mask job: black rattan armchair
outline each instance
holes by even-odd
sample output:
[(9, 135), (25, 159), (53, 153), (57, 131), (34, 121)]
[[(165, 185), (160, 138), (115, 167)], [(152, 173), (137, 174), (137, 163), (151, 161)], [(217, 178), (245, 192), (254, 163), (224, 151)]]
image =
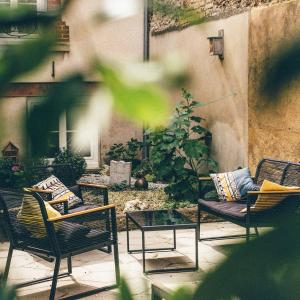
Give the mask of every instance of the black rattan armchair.
[[(10, 194), (1, 194), (0, 199), (0, 211), (1, 223), (10, 241), (10, 245), (3, 277), (7, 281), (13, 250), (25, 251), (43, 258), (52, 258), (55, 262), (54, 272), (52, 276), (16, 285), (19, 288), (52, 280), (52, 282), (49, 299), (52, 300), (55, 298), (57, 279), (69, 276), (72, 272), (72, 256), (109, 246), (113, 246), (115, 269), (116, 283), (112, 285), (95, 289), (65, 298), (66, 299), (76, 299), (86, 297), (93, 294), (115, 288), (119, 285), (120, 280), (117, 235), (116, 213), (114, 205), (108, 205), (73, 213), (69, 213), (58, 217), (48, 218), (43, 198), (39, 193), (33, 192), (34, 199), (31, 201), (36, 201), (36, 205), (40, 208), (41, 215), (44, 223), (46, 235), (42, 238), (36, 238), (18, 221), (17, 216), (20, 206), (20, 199)], [(90, 220), (84, 224), (84, 217), (88, 218), (92, 215), (95, 219), (103, 213), (107, 213), (109, 220), (109, 228), (107, 228), (105, 219), (103, 224), (97, 223), (98, 229), (89, 227)], [(68, 269), (66, 273), (59, 274), (60, 264), (62, 259), (68, 259)], [(71, 234), (79, 226), (85, 230), (83, 234)], [(80, 217), (80, 225), (75, 222)], [(59, 223), (59, 227), (54, 225)]]
[[(69, 209), (66, 201), (64, 204), (64, 209), (65, 213), (75, 213), (99, 207), (99, 205), (109, 205), (108, 194), (108, 187), (103, 184), (85, 183), (76, 181), (72, 165), (68, 164), (54, 164), (56, 165), (44, 166), (34, 166), (31, 173), (34, 174), (31, 181), (31, 185), (34, 185), (52, 175), (56, 176), (59, 180), (67, 186), (76, 196), (80, 198), (81, 202), (77, 207)], [(85, 199), (83, 191), (91, 193), (96, 194), (97, 199), (96, 203), (91, 203)], [(40, 193), (46, 201), (52, 200), (52, 194), (51, 190), (39, 190), (35, 190)], [(111, 253), (111, 247), (109, 246), (105, 249), (100, 249), (107, 253)], [(102, 218), (107, 218), (107, 212), (102, 213)], [(109, 225), (109, 220), (107, 220), (107, 228)], [(89, 216), (92, 221), (94, 216)], [(51, 204), (55, 204), (54, 200)], [(76, 222), (80, 222), (79, 218)]]
[[(258, 227), (273, 227), (290, 215), (294, 214), (300, 206), (300, 191), (291, 191), (269, 192), (252, 191), (248, 192), (247, 199), (239, 201), (232, 201), (232, 202), (217, 200), (219, 199), (212, 200), (198, 199), (198, 214), (199, 240), (208, 240), (229, 238), (242, 237), (246, 237), (246, 240), (249, 241), (251, 228), (255, 229), (256, 235), (258, 235)], [(300, 186), (300, 164), (287, 161), (266, 158), (261, 160), (257, 167), (254, 182), (260, 186), (265, 179), (280, 184), (288, 186)], [(200, 238), (201, 214), (204, 211), (217, 217), (243, 227), (246, 229), (246, 235), (225, 236), (202, 238)], [(258, 195), (262, 193), (272, 195), (280, 194), (285, 196), (285, 198), (280, 204), (273, 208), (260, 212), (250, 212), (250, 208), (255, 202)], [(206, 181), (211, 180), (211, 177), (201, 177), (198, 181)], [(246, 208), (246, 212), (241, 211)]]

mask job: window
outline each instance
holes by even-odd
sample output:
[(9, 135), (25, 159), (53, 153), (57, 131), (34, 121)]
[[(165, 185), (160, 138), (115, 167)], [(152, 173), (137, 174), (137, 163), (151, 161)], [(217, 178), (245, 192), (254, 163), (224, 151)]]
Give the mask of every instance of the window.
[[(19, 7), (30, 7), (34, 10), (35, 10), (39, 13), (45, 12), (47, 9), (47, 0), (0, 0), (0, 8), (3, 7), (12, 7), (10, 8)], [(0, 29), (0, 33), (4, 33), (6, 35), (13, 37), (20, 37), (29, 35), (37, 32), (38, 24), (36, 23), (32, 23), (34, 24), (26, 25), (19, 25), (17, 24), (13, 26), (1, 27)]]
[[(75, 108), (72, 109), (72, 111), (66, 111), (56, 120), (55, 120), (53, 128), (51, 128), (47, 143), (48, 145), (47, 149), (43, 156), (52, 159), (59, 150), (64, 148), (72, 150), (72, 152), (81, 154), (85, 159), (89, 168), (99, 168), (98, 154), (99, 140), (99, 135), (98, 131), (95, 132), (89, 135), (81, 132), (78, 126), (80, 117), (86, 108), (86, 104), (82, 103), (78, 103)], [(32, 109), (35, 105), (39, 105), (43, 99), (36, 97), (30, 97), (28, 100), (28, 110)], [(34, 149), (31, 149), (31, 152), (34, 153)]]
[(38, 12), (42, 12), (47, 10), (47, 0), (0, 0), (0, 7), (3, 6), (10, 7), (27, 6), (31, 6), (34, 10), (35, 8)]

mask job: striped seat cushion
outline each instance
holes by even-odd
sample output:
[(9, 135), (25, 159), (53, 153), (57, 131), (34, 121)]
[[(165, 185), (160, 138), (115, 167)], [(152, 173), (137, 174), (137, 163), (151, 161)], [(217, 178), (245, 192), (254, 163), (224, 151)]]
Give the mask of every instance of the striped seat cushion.
[[(263, 194), (259, 195), (254, 205), (255, 206), (250, 207), (250, 211), (253, 212), (257, 212), (266, 210), (274, 207), (278, 205), (283, 200), (287, 197), (285, 194), (279, 194)], [(300, 192), (300, 187), (292, 186), (283, 186), (273, 182), (266, 180), (264, 180), (262, 185), (260, 189), (260, 191), (264, 192), (273, 191), (284, 191), (299, 190)], [(246, 212), (245, 208), (242, 212)]]
[[(51, 175), (51, 176), (44, 180), (34, 185), (33, 187), (36, 188), (44, 190), (51, 190), (52, 192), (52, 199), (55, 200), (63, 200), (67, 199), (68, 201), (68, 208), (70, 209), (76, 207), (80, 204), (82, 203), (81, 199), (78, 197), (65, 186), (58, 178), (53, 175)], [(64, 209), (63, 204), (59, 204), (55, 206), (59, 211), (63, 213)]]
[[(18, 221), (31, 233), (31, 237), (38, 238), (42, 238), (46, 236), (46, 230), (39, 203), (37, 201), (33, 196), (29, 194), (25, 194), (23, 200), (21, 208), (17, 216)], [(62, 215), (52, 207), (46, 202), (44, 202), (48, 217), (47, 218), (58, 217)], [(56, 231), (59, 227), (59, 223), (54, 224)]]

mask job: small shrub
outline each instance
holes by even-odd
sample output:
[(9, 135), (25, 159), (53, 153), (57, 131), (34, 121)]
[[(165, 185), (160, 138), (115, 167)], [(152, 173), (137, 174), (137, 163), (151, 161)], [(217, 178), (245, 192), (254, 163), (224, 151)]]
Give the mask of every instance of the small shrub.
[(72, 152), (68, 149), (61, 149), (56, 155), (54, 159), (53, 164), (67, 164), (71, 165), (74, 173), (75, 180), (77, 180), (82, 176), (86, 169), (87, 165), (85, 159), (80, 154), (76, 154)]
[(118, 191), (122, 191), (127, 189), (130, 188), (127, 183), (126, 181), (122, 181), (124, 182), (112, 184), (110, 187), (110, 190), (115, 192)]
[(134, 175), (139, 168), (140, 163), (141, 165), (141, 160), (138, 158), (139, 152), (143, 144), (136, 139), (132, 138), (126, 144), (118, 143), (120, 144), (115, 144), (111, 146), (109, 151), (106, 154), (106, 161), (108, 164), (112, 160), (130, 162), (132, 163), (132, 167), (133, 173)]
[(23, 167), (19, 164), (8, 158), (1, 158), (0, 161), (0, 186), (6, 188), (20, 188), (25, 186), (26, 180), (25, 172)]
[[(182, 93), (184, 100), (178, 104), (173, 118), (169, 127), (149, 132), (150, 154), (150, 161), (152, 170), (158, 180), (166, 181), (170, 184), (165, 188), (165, 192), (173, 199), (182, 201), (183, 200), (195, 201), (199, 195), (199, 184), (198, 177), (204, 173), (214, 172), (217, 168), (217, 163), (210, 157), (210, 146), (212, 135), (202, 124), (204, 120), (202, 117), (194, 115), (194, 108), (202, 105), (200, 102), (194, 101), (192, 95), (187, 91), (183, 89)], [(204, 188), (202, 192), (206, 193), (209, 191)]]

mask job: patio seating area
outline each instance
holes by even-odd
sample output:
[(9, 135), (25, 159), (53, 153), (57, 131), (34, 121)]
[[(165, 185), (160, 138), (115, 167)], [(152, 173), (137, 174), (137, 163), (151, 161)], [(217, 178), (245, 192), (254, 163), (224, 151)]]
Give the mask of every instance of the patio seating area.
[(300, 61), (300, 0), (236, 1), (220, 0), (0, 0), (0, 300), (66, 300), (89, 299), (120, 300), (300, 300)]
[[(174, 290), (181, 286), (195, 287), (203, 275), (214, 268), (217, 264), (226, 258), (235, 245), (244, 240), (234, 239), (199, 242), (199, 268), (198, 272), (156, 274), (144, 275), (142, 269), (142, 254), (127, 254), (126, 232), (120, 232), (118, 236), (119, 242), (119, 251), (121, 275), (125, 277), (131, 289), (135, 299), (150, 299), (152, 283), (158, 283), (168, 289)], [(58, 280), (57, 297), (64, 297), (96, 287), (113, 284), (115, 280), (112, 255), (95, 250), (86, 254), (74, 256), (73, 261), (73, 276)], [(149, 253), (146, 257), (146, 264), (150, 267), (170, 268), (179, 265), (188, 267), (194, 264), (194, 229), (190, 229), (177, 232), (177, 250), (173, 252)], [(9, 279), (10, 283), (19, 283), (31, 279), (52, 275), (54, 264), (23, 252), (15, 251), (12, 261)], [(203, 236), (232, 235), (245, 233), (243, 228), (226, 222), (216, 222), (202, 224)], [(49, 298), (50, 282), (20, 289), (20, 300), (45, 300)], [(158, 243), (162, 246), (169, 246), (173, 244), (173, 232), (147, 232), (147, 247), (155, 247)], [(85, 298), (86, 299), (115, 299), (119, 290), (113, 290)], [(131, 247), (141, 247), (141, 232), (135, 229), (131, 234)], [(5, 265), (9, 243), (2, 243), (0, 247), (0, 265)], [(62, 271), (67, 268), (66, 262), (62, 262)]]

